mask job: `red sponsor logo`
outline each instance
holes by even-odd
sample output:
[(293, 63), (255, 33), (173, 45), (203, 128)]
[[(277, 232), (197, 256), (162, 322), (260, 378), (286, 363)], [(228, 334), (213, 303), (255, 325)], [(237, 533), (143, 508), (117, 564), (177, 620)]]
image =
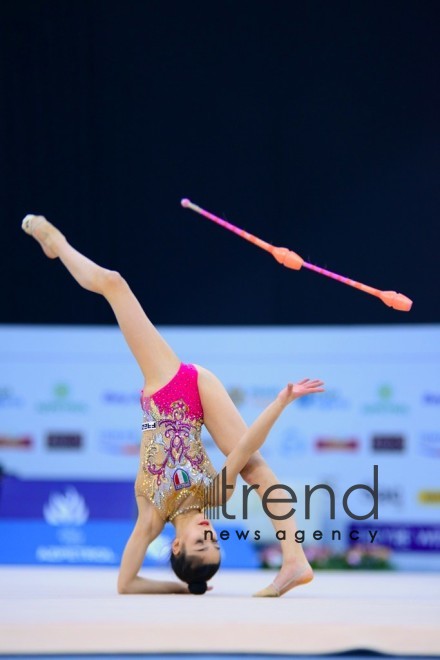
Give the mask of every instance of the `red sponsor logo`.
[(359, 450), (359, 440), (355, 438), (324, 437), (316, 439), (315, 443), (315, 447), (316, 451), (332, 451), (353, 452)]
[(29, 436), (0, 436), (0, 448), (25, 449), (30, 449), (33, 444), (33, 439)]

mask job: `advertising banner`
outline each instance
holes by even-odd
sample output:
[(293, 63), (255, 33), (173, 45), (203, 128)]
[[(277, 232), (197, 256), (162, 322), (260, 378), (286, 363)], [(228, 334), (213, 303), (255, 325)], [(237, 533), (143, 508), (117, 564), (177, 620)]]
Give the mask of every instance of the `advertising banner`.
[[(440, 326), (232, 328), (170, 327), (159, 329), (182, 361), (204, 366), (219, 376), (246, 423), (250, 424), (288, 382), (317, 377), (325, 381), (325, 393), (301, 398), (284, 411), (261, 450), (280, 482), (295, 491), (295, 517), (310, 546), (351, 547), (350, 531), (359, 524), (348, 516), (343, 506), (344, 494), (355, 485), (364, 485), (349, 495), (350, 510), (359, 517), (371, 511), (375, 465), (378, 471), (378, 519), (368, 518), (368, 529), (383, 530), (377, 534), (397, 558), (402, 549), (416, 557), (439, 558), (438, 545), (421, 540), (436, 537), (440, 508)], [(87, 547), (101, 548), (94, 556), (117, 557), (120, 547), (109, 542), (114, 524), (122, 526), (116, 536), (126, 539), (137, 515), (133, 485), (138, 467), (141, 430), (140, 393), (144, 380), (117, 327), (40, 327), (4, 326), (0, 329), (0, 467), (0, 519), (2, 539), (11, 534), (26, 538), (16, 525), (29, 524), (29, 539), (34, 525), (46, 524), (41, 547), (54, 547), (53, 534), (60, 534), (63, 515), (70, 516), (69, 528), (87, 534)], [(275, 541), (271, 525), (255, 493), (249, 494), (249, 519), (242, 520), (240, 485), (229, 505), (237, 519), (218, 521), (219, 528), (259, 531), (259, 542), (269, 544)], [(201, 435), (216, 469), (220, 470), (225, 458), (205, 428)], [(226, 554), (238, 562), (246, 544), (238, 541), (235, 553), (230, 538), (224, 545)], [(306, 487), (328, 485), (334, 494), (334, 512), (330, 492), (318, 488), (313, 492), (306, 515)], [(406, 541), (399, 544), (397, 530), (407, 530)], [(341, 531), (341, 540), (331, 539), (334, 530)]]

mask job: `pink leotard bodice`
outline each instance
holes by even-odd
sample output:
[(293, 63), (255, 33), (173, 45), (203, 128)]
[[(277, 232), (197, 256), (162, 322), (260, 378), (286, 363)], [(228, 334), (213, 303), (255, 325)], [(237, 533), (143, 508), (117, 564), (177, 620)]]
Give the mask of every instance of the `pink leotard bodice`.
[(186, 409), (186, 416), (194, 421), (198, 421), (203, 425), (203, 410), (198, 389), (198, 372), (194, 365), (181, 363), (177, 372), (167, 384), (148, 397), (141, 396), (141, 405), (144, 412), (148, 406), (148, 399), (153, 400), (155, 404), (162, 414), (168, 415), (172, 414), (174, 404), (176, 400), (181, 400), (185, 403)]
[(135, 493), (149, 499), (156, 507), (164, 520), (168, 520), (178, 511), (188, 506), (203, 508), (206, 491), (212, 483), (216, 473), (201, 441), (201, 431), (203, 424), (203, 410), (198, 388), (198, 372), (194, 365), (181, 363), (178, 371), (168, 383), (150, 396), (141, 395), (141, 403), (143, 414), (140, 466), (135, 485)]

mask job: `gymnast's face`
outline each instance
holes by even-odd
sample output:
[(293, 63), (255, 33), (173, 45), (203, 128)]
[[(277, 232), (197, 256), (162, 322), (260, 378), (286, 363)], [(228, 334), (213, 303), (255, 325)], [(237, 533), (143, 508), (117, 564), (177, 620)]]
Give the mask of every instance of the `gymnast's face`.
[(201, 512), (191, 518), (173, 542), (173, 553), (177, 554), (184, 549), (187, 556), (194, 557), (207, 564), (214, 564), (220, 562), (220, 550), (217, 535), (209, 520), (205, 519)]

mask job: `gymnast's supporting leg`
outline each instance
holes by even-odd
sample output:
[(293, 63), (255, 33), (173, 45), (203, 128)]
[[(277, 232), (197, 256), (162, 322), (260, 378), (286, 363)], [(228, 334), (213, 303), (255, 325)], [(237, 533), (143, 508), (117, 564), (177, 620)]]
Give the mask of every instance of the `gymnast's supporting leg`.
[[(225, 387), (213, 373), (203, 367), (199, 367), (199, 387), (204, 413), (205, 426), (221, 452), (228, 457), (240, 441), (249, 430), (234, 404)], [(286, 530), (286, 541), (280, 539), (283, 556), (283, 566), (274, 583), (266, 592), (257, 595), (268, 595), (277, 596), (294, 587), (310, 581), (313, 577), (313, 572), (306, 558), (301, 545), (295, 542), (296, 525), (292, 516), (283, 520), (272, 519), (272, 523), (276, 532)], [(251, 486), (259, 485), (257, 492), (261, 498), (268, 487), (279, 486), (276, 476), (264, 460), (259, 452), (255, 452), (251, 456), (245, 466), (240, 472), (241, 477)], [(288, 514), (291, 510), (291, 506), (287, 503), (271, 503), (270, 508), (271, 513), (280, 516)], [(280, 498), (286, 499), (286, 491), (280, 491)], [(275, 488), (274, 493), (275, 498), (277, 492)]]
[[(278, 520), (271, 518), (273, 526), (276, 531), (285, 530), (285, 539), (280, 541), (283, 559), (282, 566), (272, 585), (258, 592), (255, 596), (278, 596), (295, 587), (310, 582), (313, 578), (313, 572), (308, 562), (301, 543), (295, 543), (295, 533), (297, 529), (293, 516), (283, 520)], [(257, 452), (250, 460), (241, 473), (242, 478), (250, 485), (259, 484), (258, 493), (260, 498), (269, 486), (280, 484), (275, 475), (261, 455)], [(271, 503), (270, 510), (273, 514), (279, 516), (287, 514), (291, 509), (291, 503)], [(287, 497), (285, 492), (274, 490), (271, 496), (283, 498)]]

